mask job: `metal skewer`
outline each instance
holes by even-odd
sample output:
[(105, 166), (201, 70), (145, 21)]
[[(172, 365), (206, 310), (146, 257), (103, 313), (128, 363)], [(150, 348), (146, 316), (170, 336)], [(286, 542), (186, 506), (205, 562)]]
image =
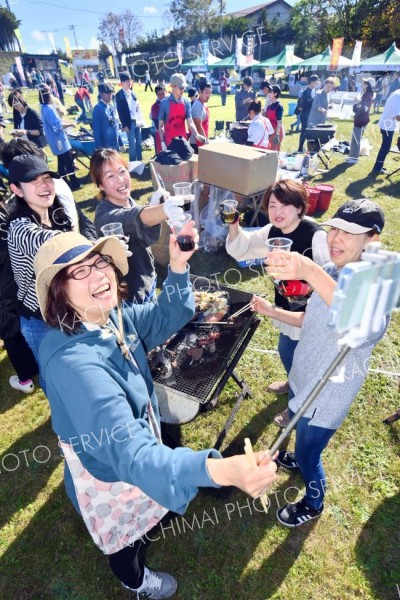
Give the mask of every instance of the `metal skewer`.
[[(251, 442), (249, 438), (245, 438), (245, 443), (244, 447), (245, 453), (248, 459), (249, 463), (253, 468), (257, 468), (257, 464), (252, 446)], [(268, 500), (265, 493), (260, 496), (260, 500), (266, 514), (267, 512), (268, 514)]]

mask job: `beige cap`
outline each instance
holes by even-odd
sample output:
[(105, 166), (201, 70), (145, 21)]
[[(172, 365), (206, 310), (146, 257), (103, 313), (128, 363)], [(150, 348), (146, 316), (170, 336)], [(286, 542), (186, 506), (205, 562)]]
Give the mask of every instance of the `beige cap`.
[(176, 73), (171, 76), (170, 80), (170, 84), (185, 88), (186, 88), (187, 85), (186, 80), (183, 74), (179, 73)]

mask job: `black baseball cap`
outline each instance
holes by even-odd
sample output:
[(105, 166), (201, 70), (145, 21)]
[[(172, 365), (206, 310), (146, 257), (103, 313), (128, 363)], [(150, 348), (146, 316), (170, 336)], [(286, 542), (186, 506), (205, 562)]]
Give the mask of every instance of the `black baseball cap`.
[(9, 166), (9, 183), (27, 183), (33, 181), (40, 175), (47, 173), (53, 178), (59, 179), (60, 175), (57, 173), (49, 170), (47, 163), (42, 159), (36, 156), (30, 155), (22, 155), (14, 157)]
[(366, 199), (361, 199), (350, 201), (341, 206), (332, 218), (328, 221), (323, 223), (323, 225), (328, 225), (352, 234), (362, 234), (373, 230), (379, 235), (382, 231), (385, 223), (384, 214), (381, 208), (373, 201)]
[(104, 94), (113, 93), (114, 91), (114, 89), (110, 84), (106, 83), (100, 83), (98, 86), (98, 92), (101, 93), (106, 93)]

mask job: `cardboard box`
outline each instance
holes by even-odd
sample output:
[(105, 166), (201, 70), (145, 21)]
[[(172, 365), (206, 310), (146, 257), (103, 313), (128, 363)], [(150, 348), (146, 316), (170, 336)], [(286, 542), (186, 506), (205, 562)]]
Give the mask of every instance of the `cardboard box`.
[(278, 164), (278, 153), (274, 151), (269, 151), (231, 143), (215, 142), (199, 148), (199, 164), (198, 177), (200, 181), (246, 196), (250, 196), (263, 191), (271, 184), (276, 181)]
[[(193, 155), (189, 161), (184, 161), (178, 165), (163, 165), (154, 160), (151, 161), (157, 173), (161, 178), (166, 189), (172, 194), (174, 193), (172, 185), (175, 183), (189, 181), (191, 182), (197, 178), (198, 170), (198, 159), (197, 155)], [(158, 187), (152, 172), (152, 181), (154, 189), (158, 189)]]

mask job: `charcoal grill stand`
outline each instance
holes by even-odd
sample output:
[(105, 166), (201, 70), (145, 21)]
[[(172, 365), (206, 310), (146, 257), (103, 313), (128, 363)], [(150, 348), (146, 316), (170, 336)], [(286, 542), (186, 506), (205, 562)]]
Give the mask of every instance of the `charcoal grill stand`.
[(330, 158), (323, 146), (321, 146), (319, 151), (317, 154), (318, 159), (321, 161), (327, 171), (330, 167)]
[[(318, 155), (316, 156), (322, 163), (325, 169), (325, 170), (329, 170), (330, 162), (330, 157), (327, 152), (325, 148), (326, 145), (334, 136), (336, 132), (336, 127), (333, 132), (322, 129), (318, 130), (313, 130), (313, 128), (308, 128), (306, 131), (306, 142), (313, 142), (318, 145), (318, 149), (310, 153)], [(332, 133), (332, 135), (328, 134)]]
[(230, 377), (231, 377), (240, 389), (233, 407), (228, 418), (219, 434), (216, 442), (213, 446), (217, 449), (220, 448), (231, 426), (243, 400), (246, 398), (252, 398), (252, 394), (245, 380), (237, 375), (234, 370), (242, 356), (249, 343), (260, 323), (260, 319), (256, 319), (252, 324), (241, 343), (236, 353), (230, 363), (221, 380), (217, 386), (209, 402), (204, 405), (204, 411), (214, 409), (218, 401), (218, 398)]

